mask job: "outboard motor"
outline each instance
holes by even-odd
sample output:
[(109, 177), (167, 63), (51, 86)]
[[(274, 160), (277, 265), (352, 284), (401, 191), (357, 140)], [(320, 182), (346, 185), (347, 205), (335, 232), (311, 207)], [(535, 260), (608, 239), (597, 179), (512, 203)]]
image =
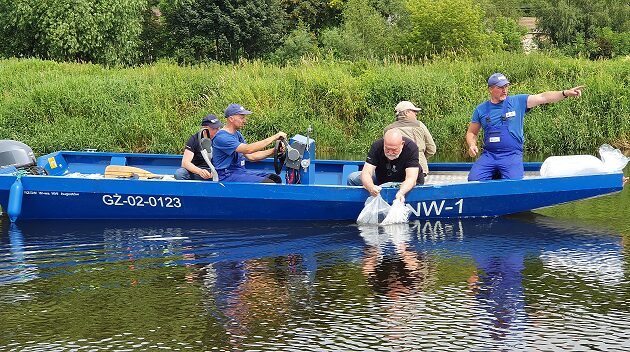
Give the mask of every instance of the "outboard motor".
[(34, 154), (31, 148), (25, 144), (21, 142), (10, 140), (0, 140), (0, 174), (8, 174), (17, 175), (16, 179), (10, 189), (9, 194), (8, 205), (6, 210), (11, 222), (15, 222), (21, 212), (23, 193), (24, 188), (20, 179), (24, 172), (29, 173), (33, 173), (33, 169), (37, 170), (36, 161)]
[(21, 142), (12, 140), (0, 140), (0, 174), (15, 174), (19, 172), (24, 175), (46, 175), (48, 174), (46, 170), (36, 165), (36, 158), (31, 148), (27, 145)]
[(22, 142), (11, 140), (0, 140), (0, 168), (3, 167), (12, 166), (16, 168), (24, 168), (34, 166), (36, 163), (36, 159), (31, 148)]

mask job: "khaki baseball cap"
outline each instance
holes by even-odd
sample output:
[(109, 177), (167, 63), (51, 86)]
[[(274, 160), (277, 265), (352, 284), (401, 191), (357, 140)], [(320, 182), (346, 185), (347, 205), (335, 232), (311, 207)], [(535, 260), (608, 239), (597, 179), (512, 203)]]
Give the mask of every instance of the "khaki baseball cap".
[(402, 101), (398, 103), (395, 108), (396, 113), (399, 113), (406, 110), (412, 110), (417, 112), (421, 110), (421, 109), (417, 107), (412, 103), (409, 101)]

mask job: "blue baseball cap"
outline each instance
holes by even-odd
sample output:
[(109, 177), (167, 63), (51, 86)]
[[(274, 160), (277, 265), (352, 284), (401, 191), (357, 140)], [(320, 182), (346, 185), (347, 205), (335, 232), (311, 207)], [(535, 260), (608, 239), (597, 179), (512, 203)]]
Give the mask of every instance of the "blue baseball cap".
[(503, 87), (509, 84), (511, 84), (510, 83), (506, 77), (506, 76), (501, 73), (494, 73), (489, 77), (488, 82), (488, 87), (492, 86)]
[(213, 128), (219, 128), (223, 127), (223, 125), (219, 118), (213, 114), (207, 114), (202, 120), (201, 125)]
[(229, 106), (225, 109), (224, 114), (226, 118), (235, 115), (247, 115), (252, 114), (252, 112), (247, 110), (242, 106), (238, 104), (232, 103), (234, 104), (227, 105)]

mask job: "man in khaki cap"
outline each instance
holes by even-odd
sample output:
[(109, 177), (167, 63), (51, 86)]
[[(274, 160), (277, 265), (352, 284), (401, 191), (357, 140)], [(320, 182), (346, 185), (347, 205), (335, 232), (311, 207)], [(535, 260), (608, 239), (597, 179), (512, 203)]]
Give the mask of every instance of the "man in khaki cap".
[(436, 153), (436, 145), (427, 127), (421, 122), (417, 120), (417, 114), (421, 109), (417, 107), (410, 101), (401, 101), (395, 106), (396, 117), (396, 121), (387, 126), (384, 130), (385, 132), (393, 128), (398, 128), (401, 132), (403, 136), (408, 138), (415, 142), (418, 147), (419, 153), (419, 159), (421, 170), (426, 176), (429, 172), (428, 163), (427, 159)]

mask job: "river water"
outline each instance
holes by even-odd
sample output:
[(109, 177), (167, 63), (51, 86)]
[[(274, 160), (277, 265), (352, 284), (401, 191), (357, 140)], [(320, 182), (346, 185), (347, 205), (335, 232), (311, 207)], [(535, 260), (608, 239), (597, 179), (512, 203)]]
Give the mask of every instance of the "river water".
[(30, 222), (11, 225), (3, 218), (0, 236), (0, 351), (366, 351), (468, 350), (472, 351), (573, 350), (630, 350), (627, 327), (630, 316), (630, 251), (627, 245), (630, 234), (630, 190), (617, 194), (506, 218), (424, 221), (386, 227), (362, 227), (346, 222), (124, 222), (62, 221)]

